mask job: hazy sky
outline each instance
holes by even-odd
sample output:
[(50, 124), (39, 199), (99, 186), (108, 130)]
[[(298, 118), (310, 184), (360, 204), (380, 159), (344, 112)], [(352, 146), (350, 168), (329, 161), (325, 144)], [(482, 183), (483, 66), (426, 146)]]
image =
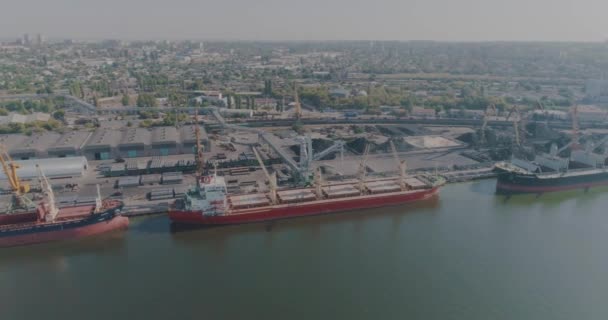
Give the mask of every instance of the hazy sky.
[(93, 0), (0, 0), (0, 38), (15, 37), (25, 33), (41, 33), (49, 37), (67, 37), (83, 39), (117, 38), (126, 39), (183, 39), (302, 40), (367, 39), (386, 40), (500, 40), (601, 41), (608, 39), (608, 1), (602, 0), (350, 0)]

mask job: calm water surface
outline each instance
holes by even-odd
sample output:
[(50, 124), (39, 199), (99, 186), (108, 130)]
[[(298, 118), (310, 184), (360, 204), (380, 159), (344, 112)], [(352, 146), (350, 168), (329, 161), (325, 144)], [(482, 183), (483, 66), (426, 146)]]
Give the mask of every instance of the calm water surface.
[(312, 319), (608, 319), (608, 253), (604, 246), (608, 241), (608, 193), (597, 192), (543, 196), (519, 196), (508, 199), (494, 195), (495, 180), (445, 186), (439, 199), (403, 207), (299, 219), (272, 223), (172, 232), (166, 216), (134, 219), (128, 232), (80, 242), (0, 249), (0, 319)]

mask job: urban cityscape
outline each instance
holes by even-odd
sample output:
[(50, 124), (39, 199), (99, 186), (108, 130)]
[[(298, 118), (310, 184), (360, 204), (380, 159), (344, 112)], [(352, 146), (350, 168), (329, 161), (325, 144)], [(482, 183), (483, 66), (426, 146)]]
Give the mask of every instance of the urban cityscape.
[(249, 318), (450, 319), (603, 319), (608, 313), (600, 298), (608, 292), (603, 271), (608, 264), (599, 244), (606, 239), (608, 192), (608, 42), (553, 41), (318, 40), (124, 39), (117, 37), (93, 40), (48, 34), (43, 30), (0, 39), (0, 298), (0, 319), (64, 318), (235, 319)]

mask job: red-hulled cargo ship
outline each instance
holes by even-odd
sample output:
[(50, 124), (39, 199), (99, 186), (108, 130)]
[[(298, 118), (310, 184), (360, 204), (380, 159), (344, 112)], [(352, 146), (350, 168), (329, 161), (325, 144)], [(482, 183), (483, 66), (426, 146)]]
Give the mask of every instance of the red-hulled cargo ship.
[(99, 189), (95, 205), (84, 205), (59, 208), (55, 206), (54, 195), (48, 181), (44, 181), (43, 191), (45, 196), (35, 209), (35, 217), (32, 222), (29, 212), (5, 215), (17, 220), (16, 222), (5, 220), (0, 225), (0, 247), (6, 247), (24, 245), (61, 240), (72, 239), (104, 233), (115, 230), (128, 228), (128, 218), (119, 215), (124, 203), (118, 200), (100, 200)]
[(227, 195), (225, 182), (223, 177), (215, 175), (203, 177), (197, 187), (188, 191), (184, 200), (176, 201), (169, 211), (169, 217), (173, 222), (187, 224), (218, 225), (248, 223), (330, 213), (360, 209), (399, 205), (411, 202), (428, 199), (437, 194), (439, 189), (445, 182), (444, 178), (427, 175), (379, 179), (362, 182), (356, 181), (314, 186), (316, 187), (273, 191), (267, 194), (263, 193), (240, 195)]

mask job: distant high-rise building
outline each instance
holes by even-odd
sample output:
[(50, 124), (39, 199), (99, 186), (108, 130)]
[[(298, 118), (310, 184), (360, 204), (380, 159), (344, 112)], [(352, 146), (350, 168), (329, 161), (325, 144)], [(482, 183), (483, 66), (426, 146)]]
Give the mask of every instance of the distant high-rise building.
[(593, 102), (599, 102), (603, 103), (608, 102), (608, 80), (600, 79), (592, 79), (587, 81), (585, 87), (586, 97), (588, 101)]
[(30, 41), (30, 37), (28, 33), (25, 33), (23, 37), (23, 44), (25, 45), (29, 45), (31, 40)]
[(36, 45), (40, 46), (41, 45), (44, 43), (44, 38), (39, 32), (36, 37)]

